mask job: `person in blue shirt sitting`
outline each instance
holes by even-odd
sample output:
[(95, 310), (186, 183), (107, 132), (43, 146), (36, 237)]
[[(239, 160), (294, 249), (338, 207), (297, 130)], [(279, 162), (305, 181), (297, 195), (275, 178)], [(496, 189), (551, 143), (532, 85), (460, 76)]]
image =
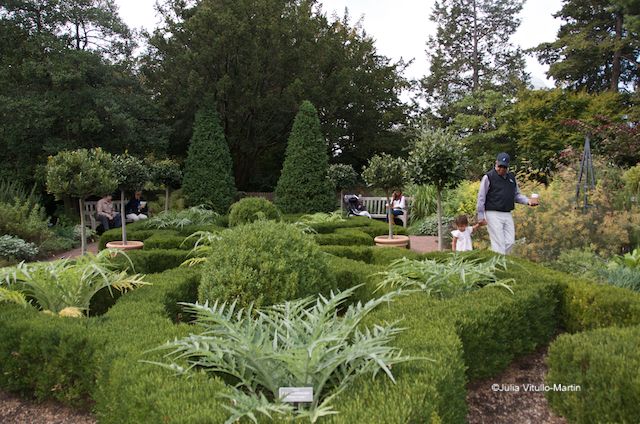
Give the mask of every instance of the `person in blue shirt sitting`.
[(148, 218), (148, 213), (147, 202), (141, 200), (142, 195), (142, 191), (136, 191), (134, 195), (125, 206), (125, 214), (126, 218), (131, 220), (135, 222), (141, 220)]

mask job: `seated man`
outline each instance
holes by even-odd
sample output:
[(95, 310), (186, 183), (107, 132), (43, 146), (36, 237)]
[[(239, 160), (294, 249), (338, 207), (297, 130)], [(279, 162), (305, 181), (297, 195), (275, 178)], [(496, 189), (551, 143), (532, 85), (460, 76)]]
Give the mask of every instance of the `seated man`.
[(146, 203), (147, 202), (141, 201), (141, 191), (136, 191), (133, 197), (125, 206), (125, 217), (135, 222), (141, 220), (148, 218), (148, 211)]
[(102, 225), (105, 231), (111, 228), (121, 227), (121, 218), (119, 213), (114, 211), (112, 201), (112, 195), (108, 194), (99, 200), (96, 205), (96, 212), (97, 218)]

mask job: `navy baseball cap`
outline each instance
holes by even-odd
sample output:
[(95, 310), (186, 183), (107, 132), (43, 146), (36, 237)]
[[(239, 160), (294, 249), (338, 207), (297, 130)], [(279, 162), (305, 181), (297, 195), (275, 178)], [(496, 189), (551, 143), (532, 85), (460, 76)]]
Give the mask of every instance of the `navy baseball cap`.
[(509, 165), (510, 157), (507, 153), (503, 152), (497, 155), (496, 161), (498, 166), (503, 166), (508, 167)]

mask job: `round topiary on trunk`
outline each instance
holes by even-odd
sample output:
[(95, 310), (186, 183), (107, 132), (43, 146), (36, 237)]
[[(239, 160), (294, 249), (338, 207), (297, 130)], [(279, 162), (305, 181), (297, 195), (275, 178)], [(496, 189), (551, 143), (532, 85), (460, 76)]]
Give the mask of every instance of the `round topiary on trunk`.
[(278, 181), (276, 189), (276, 203), (284, 213), (308, 213), (333, 211), (336, 207), (335, 193), (327, 177), (328, 171), (328, 157), (327, 146), (320, 128), (320, 124), (315, 107), (309, 101), (305, 101), (301, 106), (295, 119), (286, 150), (286, 155), (281, 175)]
[(250, 224), (239, 226), (221, 233), (221, 240), (211, 246), (211, 251), (203, 271), (198, 297), (200, 302), (209, 301), (237, 301), (239, 305), (245, 306), (251, 303), (257, 306), (274, 304), (319, 293), (328, 294), (330, 290), (335, 288), (335, 278), (329, 269), (324, 254), (310, 236), (303, 233), (300, 228), (292, 224), (278, 223), (271, 221), (261, 220)]
[(216, 113), (213, 107), (207, 106), (200, 110), (196, 115), (194, 126), (194, 132), (190, 144), (186, 161), (182, 188), (188, 206), (206, 205), (220, 214), (226, 214), (234, 198), (236, 191), (232, 168), (232, 161), (228, 146), (223, 131)]

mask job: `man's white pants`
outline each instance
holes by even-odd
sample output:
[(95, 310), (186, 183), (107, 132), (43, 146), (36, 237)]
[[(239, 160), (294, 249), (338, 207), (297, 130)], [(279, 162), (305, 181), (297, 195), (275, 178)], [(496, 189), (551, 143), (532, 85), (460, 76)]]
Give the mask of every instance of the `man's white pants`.
[(515, 243), (515, 228), (511, 212), (487, 211), (485, 213), (489, 235), (491, 242), (491, 250), (505, 255), (510, 253)]

